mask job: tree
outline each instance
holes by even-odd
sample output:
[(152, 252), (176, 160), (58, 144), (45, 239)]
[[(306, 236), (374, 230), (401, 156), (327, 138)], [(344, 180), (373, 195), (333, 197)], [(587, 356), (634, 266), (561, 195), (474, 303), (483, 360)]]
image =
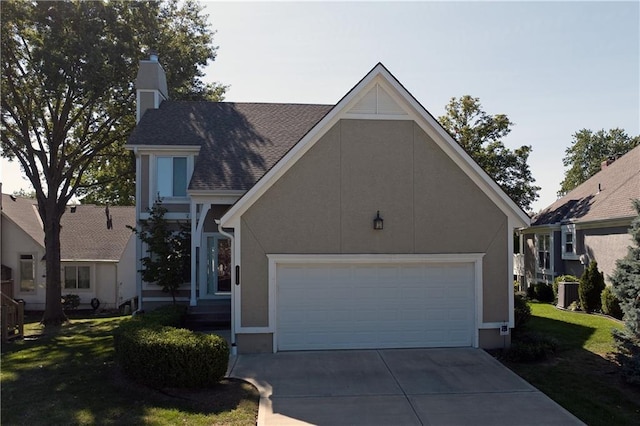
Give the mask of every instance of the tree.
[(202, 66), (215, 57), (216, 48), (211, 45), (213, 33), (207, 26), (205, 18), (200, 15), (201, 7), (193, 1), (179, 2), (173, 0), (168, 2), (83, 1), (45, 2), (4, 1), (0, 3), (2, 16), (1, 35), (1, 132), (0, 141), (3, 156), (17, 160), (33, 186), (45, 233), (46, 267), (46, 303), (43, 321), (45, 325), (58, 324), (66, 320), (61, 303), (60, 248), (60, 220), (71, 197), (78, 192), (99, 184), (100, 172), (111, 166), (107, 159), (123, 155), (114, 144), (123, 144), (134, 125), (135, 113), (135, 92), (133, 84), (139, 61), (146, 51), (162, 42), (167, 42), (166, 68), (168, 81), (181, 89), (177, 92), (199, 96), (224, 92), (224, 88), (205, 85), (200, 79)]
[(601, 307), (601, 294), (605, 287), (604, 277), (603, 273), (598, 270), (597, 261), (592, 261), (584, 272), (580, 279), (578, 289), (579, 297), (582, 309), (587, 312), (593, 312), (599, 310)]
[(603, 129), (596, 132), (586, 129), (580, 130), (572, 135), (571, 146), (566, 149), (563, 161), (564, 166), (568, 168), (565, 173), (558, 195), (564, 195), (584, 182), (601, 170), (601, 165), (603, 161), (621, 156), (640, 144), (640, 136), (633, 138), (626, 134), (624, 130), (617, 128), (607, 131)]
[(140, 271), (143, 281), (161, 286), (163, 291), (171, 294), (175, 305), (176, 292), (181, 284), (190, 280), (190, 249), (190, 234), (185, 223), (169, 223), (164, 216), (167, 211), (159, 198), (149, 212), (149, 218), (140, 221), (140, 230), (132, 229), (146, 246), (148, 254), (140, 259), (143, 267)]
[(633, 203), (638, 215), (632, 222), (630, 232), (633, 242), (633, 246), (629, 246), (627, 255), (616, 262), (616, 268), (610, 278), (612, 283), (613, 291), (619, 302), (624, 315), (623, 317), (625, 325), (621, 331), (614, 330), (613, 334), (617, 349), (616, 357), (622, 368), (624, 377), (629, 382), (640, 386), (640, 199), (635, 199)]
[(439, 121), (442, 125), (458, 143), (498, 184), (522, 209), (528, 210), (537, 198), (540, 187), (533, 185), (535, 181), (527, 163), (528, 157), (531, 151), (531, 146), (522, 146), (512, 151), (504, 146), (501, 140), (511, 132), (510, 127), (513, 123), (504, 114), (490, 115), (483, 111), (479, 99), (466, 95), (458, 99), (452, 97), (446, 108), (446, 115), (439, 117)]

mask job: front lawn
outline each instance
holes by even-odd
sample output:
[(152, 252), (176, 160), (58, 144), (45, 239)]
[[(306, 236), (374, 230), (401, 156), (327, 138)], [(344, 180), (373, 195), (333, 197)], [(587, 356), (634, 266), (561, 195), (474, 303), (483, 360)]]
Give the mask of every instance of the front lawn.
[(213, 388), (189, 391), (173, 389), (154, 390), (131, 382), (120, 373), (113, 360), (113, 344), (112, 331), (123, 318), (75, 319), (59, 329), (42, 331), (36, 320), (25, 326), (26, 339), (2, 345), (2, 368), (0, 373), (3, 425), (49, 425), (54, 424), (77, 425), (111, 424), (118, 425), (172, 425), (176, 424), (199, 425), (254, 425), (257, 417), (259, 395), (254, 387), (241, 381), (225, 380)]
[[(531, 303), (532, 317), (525, 329), (555, 338), (559, 343), (558, 352), (551, 359), (536, 363), (522, 363), (504, 362), (507, 366), (589, 425), (636, 425), (640, 416), (640, 389), (631, 387), (625, 384), (620, 376), (618, 368), (610, 355), (614, 350), (613, 339), (611, 335), (612, 328), (621, 328), (622, 324), (602, 316), (560, 310), (549, 304)], [(514, 330), (514, 339), (519, 331)]]

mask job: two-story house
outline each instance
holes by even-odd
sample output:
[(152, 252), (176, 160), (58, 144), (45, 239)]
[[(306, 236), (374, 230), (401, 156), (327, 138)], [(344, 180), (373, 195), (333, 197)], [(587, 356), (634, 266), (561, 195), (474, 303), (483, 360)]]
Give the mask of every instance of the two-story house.
[[(167, 97), (167, 85), (157, 56), (142, 61), (136, 82), (139, 121), (126, 146), (135, 152), (137, 173), (137, 218), (144, 218), (158, 196), (168, 210), (167, 219), (189, 223), (191, 231), (191, 280), (180, 289), (179, 301), (195, 306), (216, 301), (231, 304), (231, 344), (241, 352), (329, 349), (422, 347), (501, 347), (508, 344), (513, 320), (513, 230), (529, 226), (529, 217), (517, 206), (382, 64), (378, 64), (334, 105), (170, 101)], [(144, 310), (172, 300), (155, 285), (137, 280)], [(138, 259), (145, 251), (138, 241)]]

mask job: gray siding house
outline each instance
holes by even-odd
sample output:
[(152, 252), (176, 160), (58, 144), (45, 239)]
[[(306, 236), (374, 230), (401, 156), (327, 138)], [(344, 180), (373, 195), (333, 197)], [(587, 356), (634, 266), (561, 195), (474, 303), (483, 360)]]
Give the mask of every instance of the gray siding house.
[[(182, 286), (178, 299), (194, 307), (213, 302), (230, 304), (231, 342), (239, 352), (270, 352), (296, 350), (423, 347), (501, 347), (510, 342), (509, 330), (513, 325), (513, 230), (529, 226), (529, 218), (487, 175), (382, 64), (378, 64), (335, 105), (180, 102), (167, 100), (162, 68), (156, 56), (142, 62), (136, 83), (140, 121), (127, 143), (137, 158), (137, 219), (145, 218), (155, 199), (161, 198), (169, 219), (189, 223), (191, 230), (191, 281)], [(168, 296), (139, 278), (138, 287), (143, 309), (169, 302)], [(145, 248), (138, 242), (138, 259)]]
[(631, 221), (637, 215), (631, 201), (640, 197), (640, 145), (620, 158), (604, 161), (599, 172), (532, 218), (531, 226), (521, 231), (521, 254), (516, 257), (516, 264), (520, 261), (521, 267), (516, 274), (524, 288), (539, 282), (550, 283), (558, 276), (568, 274), (580, 277), (591, 261), (597, 261), (599, 270), (604, 273), (605, 281), (609, 284), (609, 276), (615, 268), (615, 262), (626, 255), (631, 238), (628, 232)]

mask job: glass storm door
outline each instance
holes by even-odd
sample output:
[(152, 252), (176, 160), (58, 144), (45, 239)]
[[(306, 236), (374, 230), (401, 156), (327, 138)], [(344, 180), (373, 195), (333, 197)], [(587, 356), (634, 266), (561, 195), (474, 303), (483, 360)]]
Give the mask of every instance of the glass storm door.
[(231, 290), (231, 249), (230, 240), (221, 236), (212, 236), (207, 238), (207, 285), (206, 292), (207, 296), (224, 295), (229, 294)]

